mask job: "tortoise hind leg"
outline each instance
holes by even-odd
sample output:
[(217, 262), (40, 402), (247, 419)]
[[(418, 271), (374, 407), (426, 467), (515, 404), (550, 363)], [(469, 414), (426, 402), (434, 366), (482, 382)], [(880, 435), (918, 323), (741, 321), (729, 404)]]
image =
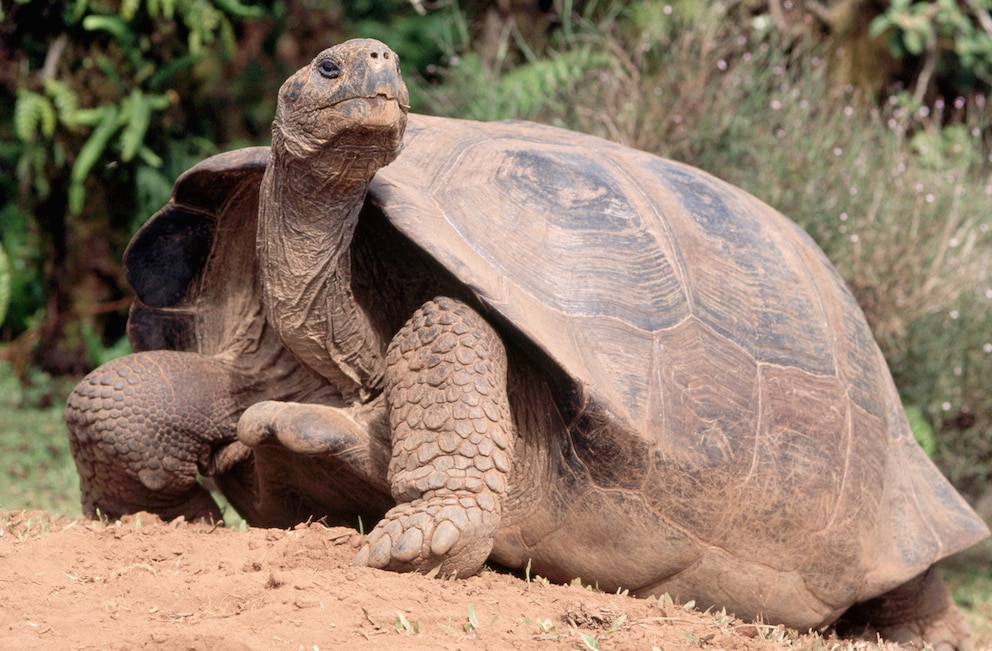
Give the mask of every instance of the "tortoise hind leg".
[(250, 451), (236, 443), (235, 426), (240, 411), (232, 391), (236, 383), (231, 373), (215, 361), (198, 354), (169, 351), (153, 351), (129, 355), (104, 364), (81, 381), (67, 399), (66, 416), (71, 449), (80, 477), (83, 511), (89, 518), (100, 514), (111, 518), (143, 510), (171, 519), (178, 516), (219, 520), (222, 514), (208, 492), (197, 482), (196, 473), (211, 474), (235, 470), (235, 475), (243, 475), (246, 461), (250, 465)]
[(397, 503), (372, 530), (354, 563), (402, 571), (440, 569), (441, 573), (467, 576), (478, 572), (489, 555), (499, 523), (513, 448), (513, 431), (506, 389), (507, 366), (505, 349), (496, 332), (467, 305), (441, 297), (422, 306), (392, 340), (388, 350), (384, 383), (392, 441), (392, 456), (389, 467), (390, 490)]
[(876, 634), (889, 641), (913, 645), (922, 649), (925, 643), (935, 651), (970, 651), (970, 634), (963, 616), (952, 600), (948, 589), (935, 567), (931, 566), (928, 570), (906, 583), (871, 600), (855, 605), (842, 616), (837, 625), (838, 632), (842, 634), (853, 634), (866, 633), (872, 637)]

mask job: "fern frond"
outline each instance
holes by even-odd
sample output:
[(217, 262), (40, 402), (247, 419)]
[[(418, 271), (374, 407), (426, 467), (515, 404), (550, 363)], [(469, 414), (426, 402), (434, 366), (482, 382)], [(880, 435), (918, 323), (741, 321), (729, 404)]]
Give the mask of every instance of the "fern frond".
[(13, 119), (16, 135), (23, 142), (33, 142), (37, 137), (43, 110), (42, 105), (47, 102), (46, 98), (36, 93), (29, 91), (22, 91), (18, 95), (15, 105)]
[(40, 119), (40, 124), (41, 134), (49, 141), (54, 135), (58, 120), (55, 108), (46, 97), (39, 103)]
[(121, 0), (118, 15), (126, 22), (130, 22), (135, 16), (141, 4), (141, 0)]
[(150, 121), (152, 107), (147, 96), (139, 89), (134, 89), (124, 103), (123, 110), (126, 121), (120, 136), (121, 152), (121, 160), (126, 162), (131, 160), (139, 150), (143, 143)]
[(51, 100), (57, 112), (59, 122), (71, 129), (78, 125), (78, 99), (74, 91), (63, 82), (59, 80), (51, 79), (46, 79), (44, 86), (46, 96)]
[(97, 110), (101, 111), (103, 117), (90, 136), (80, 149), (70, 174), (69, 205), (71, 214), (77, 215), (82, 211), (84, 196), (84, 183), (91, 170), (106, 149), (111, 137), (118, 127), (119, 110), (115, 107), (105, 106)]

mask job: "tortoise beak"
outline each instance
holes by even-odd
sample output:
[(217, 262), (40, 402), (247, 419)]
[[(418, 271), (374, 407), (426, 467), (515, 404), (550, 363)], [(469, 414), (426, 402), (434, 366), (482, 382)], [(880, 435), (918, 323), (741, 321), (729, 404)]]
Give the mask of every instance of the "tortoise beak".
[(346, 85), (349, 89), (341, 98), (340, 102), (361, 98), (374, 101), (380, 99), (395, 100), (399, 109), (406, 113), (409, 109), (409, 94), (401, 75), (398, 56), (384, 44), (373, 39), (355, 39), (338, 46), (350, 50), (350, 54), (342, 64), (342, 76), (347, 75), (348, 79)]

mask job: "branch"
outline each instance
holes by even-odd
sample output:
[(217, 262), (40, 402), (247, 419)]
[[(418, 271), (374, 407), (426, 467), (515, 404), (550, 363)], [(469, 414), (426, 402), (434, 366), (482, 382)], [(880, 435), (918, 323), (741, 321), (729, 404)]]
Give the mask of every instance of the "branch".
[(992, 17), (990, 17), (989, 12), (980, 4), (979, 0), (966, 0), (967, 3), (972, 10), (979, 24), (987, 34), (992, 35)]
[(46, 55), (45, 62), (43, 67), (41, 73), (43, 79), (54, 79), (58, 63), (65, 49), (67, 42), (67, 35), (63, 33), (52, 42)]
[(815, 0), (806, 0), (803, 4), (804, 9), (827, 27), (833, 29), (833, 17), (829, 7)]
[(784, 13), (781, 0), (769, 0), (768, 4), (770, 13), (776, 26), (779, 31), (785, 33), (788, 29), (788, 25)]
[(913, 97), (915, 106), (922, 104), (934, 73), (938, 56), (937, 47), (937, 39), (935, 34), (931, 34), (928, 38), (926, 44), (925, 56), (922, 68), (916, 82), (916, 86)]

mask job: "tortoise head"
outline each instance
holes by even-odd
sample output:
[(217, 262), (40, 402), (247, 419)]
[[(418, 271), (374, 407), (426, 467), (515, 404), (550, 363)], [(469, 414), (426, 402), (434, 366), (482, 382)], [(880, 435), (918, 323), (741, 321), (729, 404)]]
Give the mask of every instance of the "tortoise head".
[(400, 73), (398, 56), (382, 43), (372, 39), (353, 39), (325, 50), (286, 81), (280, 89), (276, 115), (273, 125), (273, 153), (305, 159), (312, 172), (334, 171), (371, 177), (377, 169), (391, 162), (400, 152), (409, 106), (409, 95)]

